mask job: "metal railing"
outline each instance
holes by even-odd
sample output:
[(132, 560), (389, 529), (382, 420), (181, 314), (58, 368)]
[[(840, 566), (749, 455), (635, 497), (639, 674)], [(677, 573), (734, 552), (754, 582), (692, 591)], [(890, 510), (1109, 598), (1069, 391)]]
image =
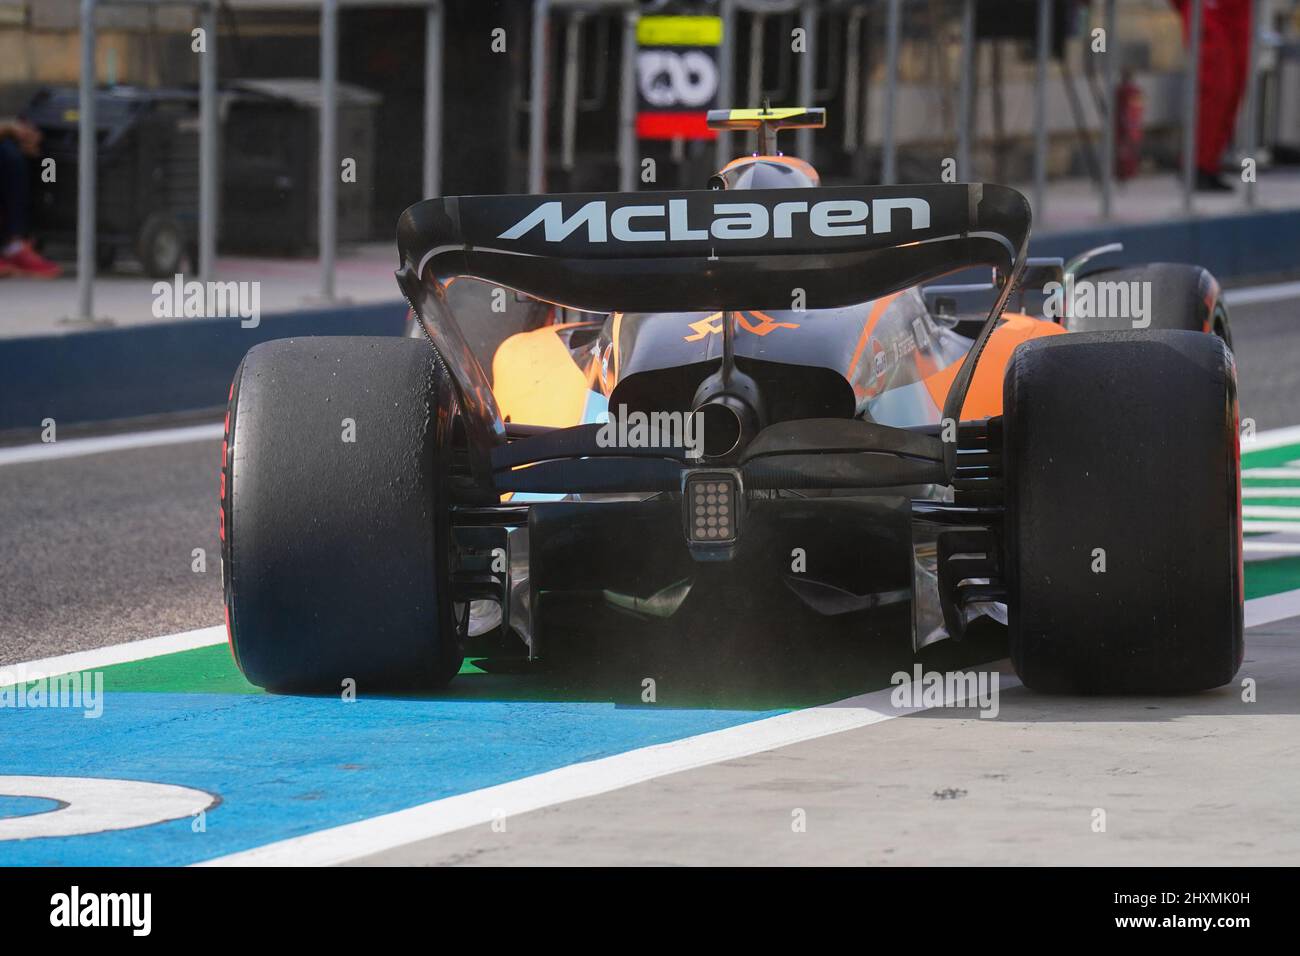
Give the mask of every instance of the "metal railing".
[[(105, 6), (186, 6), (196, 9), (206, 42), (199, 66), (199, 278), (205, 282), (215, 278), (220, 170), (218, 105), (217, 100), (218, 0), (80, 0), (81, 51), (78, 135), (77, 318), (90, 322), (94, 317), (97, 176), (95, 96), (96, 9)], [(318, 228), (321, 298), (329, 302), (335, 298), (335, 269), (337, 250), (338, 127), (337, 122), (338, 60), (338, 10), (346, 0), (320, 0), (321, 97)], [(440, 186), (442, 109), (441, 90), (444, 8), (443, 0), (391, 0), (391, 6), (418, 6), (426, 8), (425, 86), (423, 188), (426, 196), (437, 196)], [(286, 0), (285, 8), (303, 7), (303, 3)]]
[(548, 24), (553, 13), (566, 13), (565, 35), (566, 55), (561, 92), (562, 129), (561, 148), (564, 166), (572, 167), (575, 145), (579, 94), (577, 76), (581, 30), (585, 17), (612, 13), (620, 16), (621, 46), (619, 89), (619, 115), (616, 150), (619, 173), (619, 189), (626, 191), (635, 189), (637, 164), (635, 122), (636, 100), (635, 58), (637, 42), (638, 0), (533, 0), (529, 75), (529, 118), (528, 187), (530, 192), (546, 192), (547, 124), (547, 83), (551, 62)]
[[(109, 5), (195, 7), (207, 39), (200, 69), (199, 275), (205, 281), (214, 277), (218, 217), (217, 0), (81, 0), (81, 53), (77, 254), (79, 317), (92, 319), (96, 221), (95, 84), (96, 9)], [(617, 150), (620, 190), (636, 189), (635, 59), (638, 12), (636, 0), (533, 0), (529, 73), (531, 82), (527, 178), (530, 192), (546, 191), (547, 126), (546, 91), (550, 66), (548, 21), (554, 11), (568, 11), (571, 24), (587, 12), (621, 11), (622, 37)], [(337, 119), (339, 8), (349, 0), (319, 0), (321, 97), (318, 229), (321, 299), (334, 300), (337, 247), (338, 128)], [(812, 100), (820, 4), (817, 0), (791, 0), (784, 4), (770, 0), (719, 0), (718, 13), (723, 22), (718, 103), (733, 104), (736, 26), (740, 14), (757, 18), (777, 13), (797, 13), (809, 54), (799, 57), (797, 91), (806, 100)], [(391, 6), (420, 6), (426, 9), (422, 187), (425, 196), (439, 195), (441, 174), (442, 74), (445, 11), (443, 0), (389, 0)], [(876, 0), (872, 12), (884, 11), (885, 68), (881, 146), (881, 181), (894, 184), (898, 177), (898, 135), (899, 64), (907, 0)], [(1047, 202), (1049, 68), (1051, 57), (1053, 0), (1038, 0), (1036, 10), (1034, 88), (1033, 207), (1040, 220)], [(1115, 111), (1120, 43), (1116, 21), (1116, 0), (1103, 0), (1101, 19), (1107, 36), (1102, 73), (1099, 214), (1104, 220), (1112, 216), (1116, 144)], [(978, 0), (960, 0), (960, 46), (956, 125), (958, 178), (973, 178), (973, 98)], [(1183, 208), (1189, 216), (1195, 214), (1195, 141), (1203, 0), (1191, 0), (1191, 26), (1184, 78), (1181, 183)], [(1254, 153), (1259, 106), (1258, 67), (1263, 0), (1253, 0), (1246, 98), (1246, 154)], [(845, 57), (845, 104), (855, 114), (845, 122), (866, 141), (865, 98), (858, 116), (858, 89), (847, 72), (860, 62), (861, 48), (850, 48)], [(572, 150), (577, 89), (570, 70), (563, 88), (564, 149)], [(861, 42), (864, 6), (841, 7), (849, 43)], [(728, 133), (719, 133), (715, 148), (719, 166), (732, 156)], [(1258, 200), (1254, 181), (1246, 181), (1245, 202), (1252, 207)], [(285, 8), (304, 7), (302, 0), (285, 0)], [(799, 148), (810, 153), (806, 131)]]
[(218, 207), (217, 198), (218, 167), (216, 86), (217, 72), (215, 0), (81, 0), (79, 25), (81, 29), (78, 131), (78, 204), (76, 245), (78, 301), (77, 318), (87, 321), (94, 320), (93, 283), (96, 265), (97, 155), (95, 84), (96, 76), (96, 9), (107, 5), (156, 7), (169, 5), (194, 7), (198, 9), (205, 42), (203, 58), (200, 63), (199, 206), (199, 272), (206, 281), (214, 272)]

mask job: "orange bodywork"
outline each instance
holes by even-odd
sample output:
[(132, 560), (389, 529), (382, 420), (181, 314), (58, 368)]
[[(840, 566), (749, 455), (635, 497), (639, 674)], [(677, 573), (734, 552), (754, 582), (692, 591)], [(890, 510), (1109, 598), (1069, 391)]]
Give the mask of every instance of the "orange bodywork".
[[(964, 420), (972, 420), (1001, 415), (1003, 402), (1003, 381), (1007, 365), (1015, 348), (1023, 342), (1039, 337), (1066, 333), (1063, 328), (1055, 323), (1019, 314), (1008, 313), (1003, 316), (1004, 320), (991, 334), (977, 366), (960, 417)], [(961, 363), (955, 362), (923, 380), (936, 406), (942, 408)]]
[(511, 336), (502, 343), (493, 359), (493, 392), (504, 418), (514, 422), (566, 428), (582, 421), (595, 370), (594, 362), (586, 371), (579, 368), (557, 332), (567, 326), (562, 324), (547, 326)]
[[(582, 422), (591, 390), (597, 386), (598, 364), (595, 359), (580, 369), (558, 332), (569, 326), (561, 324), (546, 326), (506, 338), (493, 358), (494, 393), (504, 417), (514, 422), (563, 428)], [(990, 336), (969, 390), (961, 416), (966, 421), (994, 416), (1002, 413), (1002, 384), (1007, 364), (1018, 344), (1041, 336), (1065, 334), (1058, 324), (1009, 312)], [(922, 378), (935, 407), (941, 408), (962, 363), (956, 361)], [(878, 320), (897, 296), (886, 296), (872, 305), (849, 370), (856, 366)], [(618, 379), (618, 338), (622, 315), (614, 314), (613, 374), (610, 381), (598, 383), (607, 395)], [(753, 314), (768, 322), (746, 329), (757, 334), (785, 324), (776, 323), (761, 313)]]

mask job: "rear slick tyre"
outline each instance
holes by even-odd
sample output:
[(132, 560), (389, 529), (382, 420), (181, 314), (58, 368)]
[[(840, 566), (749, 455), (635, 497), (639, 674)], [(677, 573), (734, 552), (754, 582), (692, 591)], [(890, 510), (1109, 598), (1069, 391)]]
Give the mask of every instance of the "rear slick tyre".
[(1004, 385), (1004, 458), (1010, 654), (1018, 675), (1033, 690), (1063, 693), (1176, 693), (1212, 688), (1232, 680), (1243, 655), (1243, 600), (1236, 383), (1232, 354), (1219, 337), (1186, 331), (1080, 333), (1040, 338), (1018, 347), (1008, 367)]
[(401, 338), (325, 337), (270, 341), (252, 348), (237, 370), (229, 398), (221, 493), (223, 583), (232, 653), (249, 682), (274, 691), (337, 693), (351, 685), (356, 692), (426, 689), (443, 685), (458, 672), (463, 657), (448, 585), (450, 529), (445, 485), (456, 406), (454, 387), (436, 352), (427, 342)]

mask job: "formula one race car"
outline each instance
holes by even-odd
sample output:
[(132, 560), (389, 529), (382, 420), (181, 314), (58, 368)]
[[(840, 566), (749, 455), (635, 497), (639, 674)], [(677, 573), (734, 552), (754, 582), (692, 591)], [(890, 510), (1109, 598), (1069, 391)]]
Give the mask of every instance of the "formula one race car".
[[(1169, 264), (1101, 270), (1093, 253), (1068, 262), (1027, 258), (1030, 206), (1017, 190), (983, 183), (823, 188), (813, 167), (772, 148), (778, 128), (825, 125), (823, 110), (769, 109), (711, 112), (713, 127), (758, 132), (761, 150), (729, 163), (700, 191), (439, 198), (413, 204), (399, 220), (400, 281), (422, 337), (327, 337), (265, 342), (246, 354), (230, 391), (221, 485), (225, 604), (232, 651), (250, 682), (281, 691), (440, 686), (458, 672), (473, 622), (492, 609), (540, 660), (562, 646), (571, 627), (588, 616), (672, 630), (700, 622), (763, 640), (764, 623), (810, 640), (831, 624), (855, 628), (892, 605), (910, 606), (914, 649), (962, 636), (977, 616), (1005, 625), (1014, 666), (1027, 686), (1049, 692), (1174, 692), (1225, 684), (1243, 660), (1243, 587), (1235, 369), (1219, 286), (1202, 268)], [(482, 362), (472, 346), (500, 316), (499, 301), (522, 294), (540, 304), (526, 328), (499, 339)], [(994, 269), (988, 285), (935, 286), (932, 280), (977, 265)], [(453, 307), (467, 286), (484, 291), (463, 329)], [(1042, 316), (1007, 311), (1028, 296), (1043, 296)], [(973, 318), (958, 303), (984, 293), (992, 305)]]

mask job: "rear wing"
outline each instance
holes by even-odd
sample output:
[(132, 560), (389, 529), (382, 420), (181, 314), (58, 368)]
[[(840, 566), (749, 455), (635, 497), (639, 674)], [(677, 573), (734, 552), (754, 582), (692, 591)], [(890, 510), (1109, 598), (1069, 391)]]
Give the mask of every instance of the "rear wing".
[(813, 128), (824, 128), (826, 124), (826, 110), (822, 108), (806, 108), (802, 107), (780, 108), (765, 107), (757, 109), (712, 109), (707, 112), (707, 127), (718, 130), (759, 130), (766, 126), (770, 130)]
[(709, 110), (707, 116), (707, 127), (717, 130), (755, 130), (758, 135), (758, 153), (768, 155), (775, 151), (776, 132), (785, 129), (823, 128), (826, 124), (826, 110), (822, 108), (773, 108), (768, 106), (760, 109), (719, 109)]
[[(487, 379), (446, 302), (445, 287), (457, 277), (472, 277), (563, 306), (586, 311), (699, 311), (788, 308), (801, 290), (806, 309), (833, 308), (867, 301), (971, 266), (989, 265), (1008, 277), (978, 339), (959, 372), (945, 404), (944, 417), (957, 421), (976, 361), (1023, 268), (1031, 218), (1026, 198), (1007, 187), (979, 183), (742, 191), (708, 190), (641, 193), (482, 196), (427, 199), (408, 208), (398, 221), (399, 284), (456, 378), (466, 412), (490, 442), (504, 441), (504, 427)], [(955, 462), (955, 448), (947, 449), (949, 474)]]

